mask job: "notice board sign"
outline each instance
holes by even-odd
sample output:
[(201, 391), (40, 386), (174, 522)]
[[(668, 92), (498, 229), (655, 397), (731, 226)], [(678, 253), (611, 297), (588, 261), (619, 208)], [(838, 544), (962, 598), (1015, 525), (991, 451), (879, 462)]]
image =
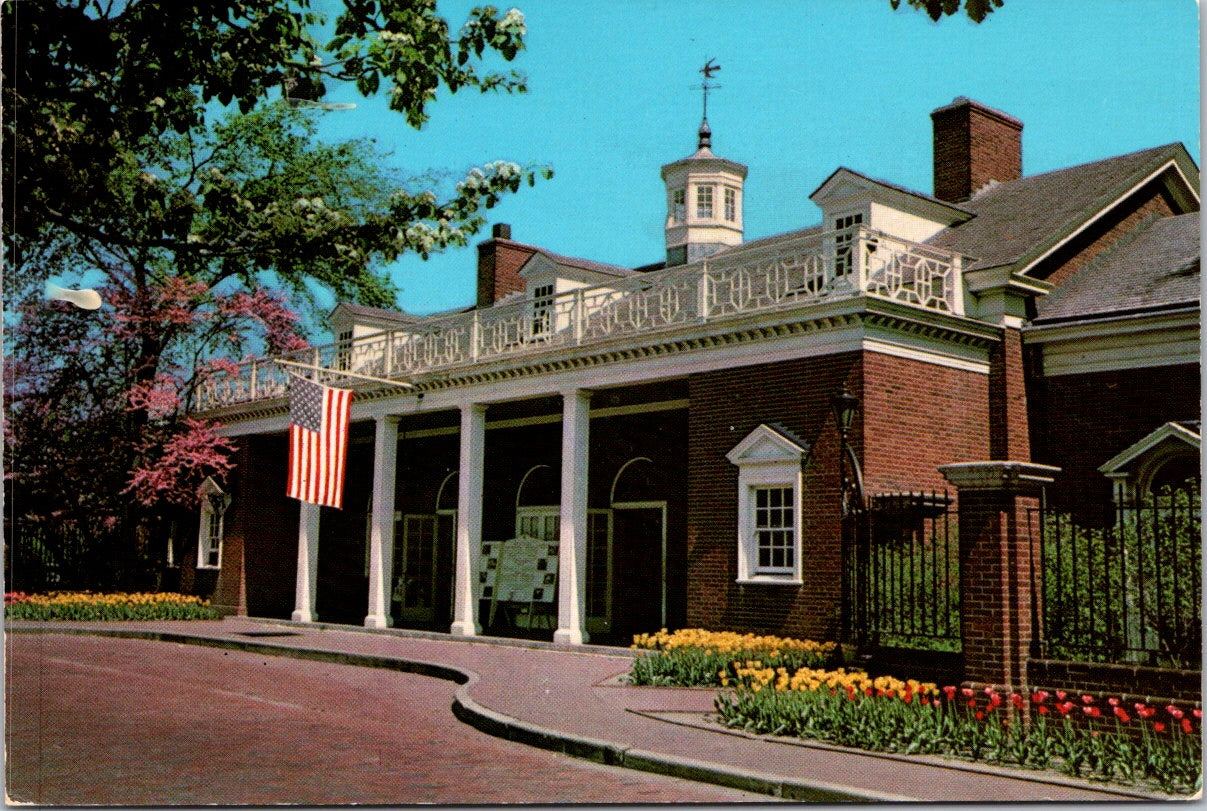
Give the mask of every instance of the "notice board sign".
[(480, 598), (501, 602), (550, 603), (556, 598), (559, 543), (525, 536), (521, 536), (501, 542), (483, 543), (481, 551), (481, 569), (479, 573)]

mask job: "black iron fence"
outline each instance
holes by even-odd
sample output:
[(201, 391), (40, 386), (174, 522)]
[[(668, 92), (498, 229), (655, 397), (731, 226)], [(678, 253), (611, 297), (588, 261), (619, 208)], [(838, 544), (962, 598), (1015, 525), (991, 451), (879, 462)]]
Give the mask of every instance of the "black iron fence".
[(1170, 667), (1201, 667), (1202, 650), (1201, 500), (1197, 489), (1168, 489), (1142, 502), (1113, 508), (1099, 526), (1087, 526), (1062, 513), (1044, 509), (1032, 511), (1029, 522), (1033, 539), (1038, 536), (1042, 558), (1042, 584), (1037, 595), (1042, 610), (1042, 635), (1038, 652), (1045, 657), (1093, 662), (1133, 663)]
[(865, 647), (906, 648), (939, 651), (960, 651), (958, 522), (951, 498), (943, 493), (887, 493), (868, 498), (863, 508), (844, 521), (844, 612), (848, 640)]
[(5, 590), (35, 592), (54, 590), (142, 589), (156, 587), (163, 562), (151, 552), (97, 526), (86, 526), (73, 522), (52, 524), (17, 519), (5, 522)]

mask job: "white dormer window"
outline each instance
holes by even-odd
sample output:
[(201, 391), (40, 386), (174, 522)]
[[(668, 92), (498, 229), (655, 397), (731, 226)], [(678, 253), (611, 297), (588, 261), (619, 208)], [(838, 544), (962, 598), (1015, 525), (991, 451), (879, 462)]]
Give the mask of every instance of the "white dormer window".
[(778, 430), (761, 424), (726, 456), (739, 470), (738, 501), (738, 582), (798, 585), (802, 582), (802, 488), (801, 461), (807, 453), (806, 447)]
[(736, 221), (737, 213), (737, 189), (730, 187), (725, 187), (724, 192), (724, 217), (726, 221), (732, 222)]
[(696, 188), (696, 216), (699, 218), (711, 218), (713, 215), (713, 207), (714, 187), (710, 185), (698, 185)]
[(671, 191), (671, 220), (676, 223), (683, 223), (686, 219), (686, 190), (682, 188), (678, 188)]

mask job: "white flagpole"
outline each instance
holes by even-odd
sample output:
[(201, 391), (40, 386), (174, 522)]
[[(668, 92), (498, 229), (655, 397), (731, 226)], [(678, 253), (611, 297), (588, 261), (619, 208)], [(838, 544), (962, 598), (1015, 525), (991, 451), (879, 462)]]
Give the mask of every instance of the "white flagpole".
[[(294, 367), (314, 372), (321, 372), (343, 377), (347, 377), (406, 388), (414, 388), (413, 384), (406, 382), (392, 380), (340, 370), (308, 365), (280, 359), (273, 359), (274, 362), (288, 367)], [(289, 373), (301, 379), (308, 379), (294, 373)]]

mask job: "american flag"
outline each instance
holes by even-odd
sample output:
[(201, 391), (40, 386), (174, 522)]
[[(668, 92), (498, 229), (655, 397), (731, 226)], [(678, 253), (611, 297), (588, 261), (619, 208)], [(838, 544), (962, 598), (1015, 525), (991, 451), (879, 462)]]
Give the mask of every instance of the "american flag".
[(296, 377), (290, 387), (289, 470), (287, 496), (323, 506), (342, 508), (343, 492), (352, 391), (332, 388)]

